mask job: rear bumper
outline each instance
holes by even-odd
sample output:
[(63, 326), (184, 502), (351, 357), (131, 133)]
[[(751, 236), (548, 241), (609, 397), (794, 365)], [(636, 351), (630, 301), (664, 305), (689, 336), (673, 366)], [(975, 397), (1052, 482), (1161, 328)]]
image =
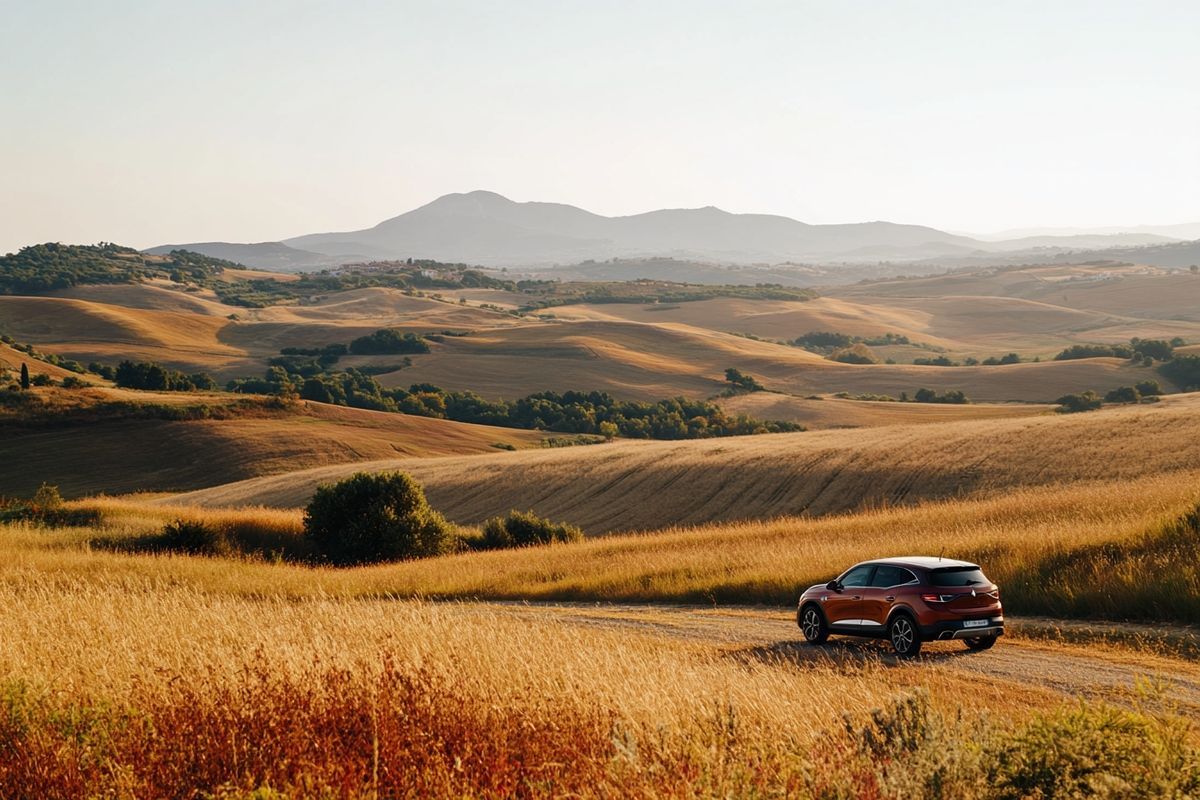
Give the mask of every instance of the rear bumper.
[(967, 627), (965, 620), (944, 621), (921, 627), (922, 638), (927, 641), (972, 638), (1004, 635), (1004, 617), (996, 615), (987, 619), (987, 625), (981, 626)]

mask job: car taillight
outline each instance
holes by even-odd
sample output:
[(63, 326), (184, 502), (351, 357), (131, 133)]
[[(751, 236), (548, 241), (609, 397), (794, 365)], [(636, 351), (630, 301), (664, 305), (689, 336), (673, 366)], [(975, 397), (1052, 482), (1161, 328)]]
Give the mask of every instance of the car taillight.
[(922, 598), (925, 602), (932, 603), (940, 603), (949, 602), (955, 599), (959, 595), (949, 594), (923, 594)]

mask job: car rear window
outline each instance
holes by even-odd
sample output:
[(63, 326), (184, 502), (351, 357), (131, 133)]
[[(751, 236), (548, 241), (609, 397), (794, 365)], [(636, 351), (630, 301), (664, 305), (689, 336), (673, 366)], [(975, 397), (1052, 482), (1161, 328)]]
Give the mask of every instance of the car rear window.
[(930, 583), (935, 586), (944, 587), (985, 586), (991, 584), (978, 567), (951, 567), (932, 570), (930, 574)]

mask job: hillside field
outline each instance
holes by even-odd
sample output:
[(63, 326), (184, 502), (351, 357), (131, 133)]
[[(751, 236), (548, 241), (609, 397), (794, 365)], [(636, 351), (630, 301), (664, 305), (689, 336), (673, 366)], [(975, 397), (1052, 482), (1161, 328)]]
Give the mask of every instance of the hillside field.
[(422, 481), (433, 504), (457, 522), (470, 525), (511, 508), (534, 510), (544, 516), (572, 521), (592, 534), (801, 514), (821, 515), (863, 508), (1008, 491), (1014, 488), (1086, 481), (1128, 479), (1200, 469), (1200, 449), (1188, 443), (1200, 442), (1200, 393), (1148, 405), (1079, 414), (950, 422), (678, 442), (627, 442), (481, 456), (391, 460), (329, 466), (237, 482), (185, 494), (170, 502), (211, 506), (263, 505), (293, 508), (305, 504), (316, 486), (362, 470), (404, 469)]

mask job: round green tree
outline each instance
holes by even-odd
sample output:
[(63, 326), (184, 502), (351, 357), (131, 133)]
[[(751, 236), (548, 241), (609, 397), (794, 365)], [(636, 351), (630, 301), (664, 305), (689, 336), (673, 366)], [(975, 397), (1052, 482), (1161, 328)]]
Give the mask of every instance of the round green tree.
[(449, 552), (453, 542), (453, 527), (429, 506), (421, 486), (407, 474), (400, 472), (358, 473), (335, 484), (319, 486), (305, 512), (305, 531), (321, 554), (334, 564), (349, 565), (427, 557)]

